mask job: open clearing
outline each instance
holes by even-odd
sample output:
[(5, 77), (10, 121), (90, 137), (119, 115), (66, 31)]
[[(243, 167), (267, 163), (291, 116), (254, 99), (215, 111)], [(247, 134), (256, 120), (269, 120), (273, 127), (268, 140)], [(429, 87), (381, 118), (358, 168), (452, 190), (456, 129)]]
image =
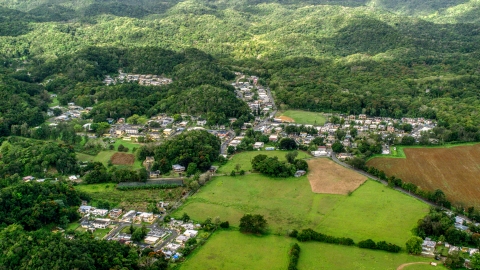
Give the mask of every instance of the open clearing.
[(389, 176), (393, 175), (400, 178), (404, 181), (413, 183), (422, 189), (432, 191), (438, 189), (442, 190), (450, 201), (463, 203), (466, 205), (480, 206), (480, 180), (478, 176), (480, 173), (480, 144), (465, 146), (459, 146), (448, 148), (403, 148), (407, 159), (397, 158), (373, 158), (367, 162), (367, 166), (372, 166), (384, 171)]
[(308, 178), (313, 192), (318, 193), (337, 194), (341, 194), (345, 195), (355, 190), (368, 179), (364, 176), (352, 170), (350, 170), (339, 165), (329, 159), (323, 158), (319, 158), (317, 159), (311, 159), (307, 161), (309, 167)]
[(92, 205), (96, 207), (96, 202), (100, 200), (105, 200), (113, 204), (112, 207), (118, 206), (119, 208), (123, 208), (127, 210), (135, 209), (139, 211), (146, 211), (148, 204), (152, 201), (157, 202), (163, 200), (168, 200), (178, 199), (181, 195), (183, 191), (183, 188), (152, 190), (143, 189), (141, 190), (135, 190), (123, 191), (115, 189), (116, 183), (105, 183), (101, 184), (77, 185), (74, 189), (88, 193), (92, 198)]
[(286, 115), (282, 115), (282, 116), (277, 117), (282, 120), (282, 122), (294, 123), (295, 121), (293, 118), (285, 116)]
[(283, 116), (287, 119), (292, 119), (298, 124), (322, 125), (325, 123), (326, 119), (323, 113), (316, 112), (312, 112), (297, 110), (288, 110), (278, 115), (277, 117), (280, 118)]
[[(228, 163), (220, 167), (217, 172), (220, 173), (229, 173), (235, 169), (236, 164), (240, 164), (240, 170), (248, 171), (252, 171), (251, 161), (254, 157), (260, 154), (267, 155), (268, 157), (272, 157), (277, 156), (281, 161), (286, 160), (284, 155), (290, 151), (284, 151), (276, 150), (274, 151), (248, 151), (239, 153), (234, 155)], [(311, 157), (307, 152), (298, 151), (297, 159), (302, 159)]]
[(133, 165), (135, 161), (135, 156), (132, 154), (118, 152), (114, 154), (113, 154), (111, 158), (111, 160), (112, 164), (117, 165)]
[(177, 211), (173, 213), (173, 217), (178, 218), (186, 211), (193, 220), (200, 221), (219, 216), (221, 220), (228, 220), (232, 226), (238, 226), (240, 218), (247, 213), (264, 215), (269, 225), (270, 232), (283, 234), (286, 230), (311, 228), (320, 232), (336, 236), (347, 236), (357, 241), (364, 240), (370, 238), (376, 241), (384, 240), (402, 246), (412, 236), (411, 230), (419, 219), (428, 213), (428, 206), (422, 202), (370, 180), (365, 183), (349, 196), (313, 193), (306, 176), (295, 178), (272, 178), (258, 174), (249, 174), (244, 176), (223, 176), (215, 177), (209, 182), (197, 193), (189, 198)]
[[(288, 237), (271, 235), (263, 236), (246, 235), (236, 231), (221, 231), (215, 233), (205, 244), (188, 257), (186, 261), (181, 265), (180, 269), (210, 270), (215, 269), (286, 269), (288, 265), (288, 250), (296, 240)], [(405, 263), (423, 261), (429, 263), (431, 259), (408, 255), (404, 253), (397, 254), (336, 245), (312, 242), (299, 243), (301, 249), (298, 269), (304, 270), (311, 269), (368, 269), (395, 270), (399, 266)], [(430, 265), (415, 265), (417, 270), (431, 269)], [(446, 269), (441, 266), (436, 269)], [(410, 270), (410, 266), (404, 269)]]

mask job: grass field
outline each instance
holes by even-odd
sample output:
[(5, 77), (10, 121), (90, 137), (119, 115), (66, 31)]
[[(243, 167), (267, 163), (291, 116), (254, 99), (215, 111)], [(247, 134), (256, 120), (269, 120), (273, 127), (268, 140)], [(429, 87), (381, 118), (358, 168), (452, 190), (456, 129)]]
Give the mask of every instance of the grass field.
[(433, 191), (437, 189), (441, 189), (450, 201), (462, 203), (468, 206), (472, 205), (476, 207), (480, 207), (480, 188), (478, 176), (480, 172), (480, 144), (474, 144), (452, 147), (405, 148), (400, 149), (407, 158), (375, 158), (368, 161), (367, 166), (373, 166), (384, 171), (389, 176), (393, 175), (401, 179), (406, 182), (411, 182), (423, 189)]
[(291, 118), (298, 124), (323, 125), (326, 121), (326, 119), (323, 113), (305, 111), (295, 110), (288, 110), (286, 111), (277, 115), (280, 116), (285, 116)]
[(274, 236), (264, 236), (260, 237), (252, 235), (244, 235), (237, 231), (223, 231), (216, 233), (210, 237), (206, 244), (197, 250), (181, 265), (180, 269), (196, 270), (231, 269), (248, 269), (252, 270), (277, 269), (282, 270), (287, 268), (288, 264), (288, 250), (295, 240), (284, 237)]
[[(301, 251), (298, 265), (298, 269), (303, 270), (334, 269), (379, 270), (395, 270), (399, 266), (405, 263), (416, 262), (431, 262), (435, 260), (425, 258), (418, 256), (412, 256), (402, 252), (397, 254), (389, 253), (382, 251), (377, 251), (362, 249), (355, 247), (348, 247), (321, 243), (309, 242), (307, 243), (300, 243)], [(431, 265), (413, 265), (403, 268), (406, 270), (417, 270), (432, 269)], [(442, 266), (434, 268), (437, 269), (447, 269)]]
[[(286, 269), (288, 265), (288, 252), (291, 245), (295, 243), (294, 239), (283, 236), (276, 236), (270, 235), (261, 237), (242, 234), (237, 231), (221, 231), (216, 233), (208, 240), (206, 244), (195, 251), (187, 259), (184, 263), (180, 265), (179, 269), (209, 270), (214, 269)], [(394, 270), (402, 264), (412, 262), (429, 262), (433, 260), (401, 253), (395, 254), (381, 251), (377, 251), (320, 243), (311, 242), (307, 243), (299, 243), (301, 248), (298, 270), (317, 269), (343, 269)], [(430, 265), (415, 265), (404, 268), (406, 270), (418, 270), (431, 269)], [(446, 269), (441, 266), (435, 269)]]
[[(251, 161), (254, 157), (260, 154), (266, 155), (270, 157), (277, 156), (281, 160), (286, 160), (284, 155), (290, 151), (280, 151), (274, 150), (276, 151), (251, 151), (243, 152), (236, 154), (224, 165), (219, 168), (217, 172), (220, 173), (229, 173), (235, 169), (236, 164), (240, 164), (241, 166), (240, 170), (248, 171), (252, 170)], [(297, 159), (309, 158), (311, 156), (305, 152), (298, 151)]]
[(337, 164), (330, 159), (322, 158), (308, 160), (309, 171), (307, 176), (314, 193), (339, 194), (347, 195), (350, 191), (351, 193), (367, 180), (367, 177)]
[(238, 226), (240, 218), (247, 213), (259, 214), (264, 215), (269, 224), (270, 232), (283, 234), (287, 229), (298, 229), (311, 228), (331, 235), (352, 237), (355, 241), (364, 240), (370, 238), (376, 241), (383, 240), (403, 246), (411, 236), (411, 230), (419, 219), (423, 217), (428, 211), (428, 206), (415, 199), (388, 188), (379, 183), (372, 181), (368, 181), (355, 191), (351, 196), (313, 193), (306, 177), (274, 179), (257, 174), (251, 174), (241, 177), (235, 177), (223, 176), (214, 178), (196, 194), (188, 199), (185, 204), (172, 215), (178, 219), (185, 211), (193, 220), (202, 221), (209, 217), (213, 218), (218, 216), (223, 220), (228, 220), (232, 226)]
[(80, 225), (80, 223), (78, 222), (72, 222), (74, 223), (70, 223), (67, 227), (66, 230), (76, 230)]
[[(92, 156), (87, 154), (81, 153), (76, 153), (77, 159), (80, 161), (96, 162), (100, 162), (106, 166), (108, 165), (108, 162), (117, 151), (119, 145), (121, 144), (129, 149), (127, 153), (134, 154), (134, 149), (138, 149), (141, 145), (127, 141), (121, 140), (116, 140), (114, 144), (115, 150), (110, 150), (100, 151), (96, 156)], [(127, 167), (135, 169), (138, 169), (142, 167), (142, 162), (135, 159), (133, 165), (117, 165), (123, 167)]]
[(141, 211), (146, 211), (148, 204), (152, 201), (157, 202), (161, 200), (167, 200), (178, 199), (181, 195), (183, 188), (170, 189), (166, 190), (143, 190), (121, 191), (116, 189), (116, 184), (112, 183), (106, 183), (102, 184), (97, 184), (81, 185), (75, 186), (75, 189), (88, 193), (92, 197), (93, 201), (92, 203), (95, 207), (95, 201), (102, 200), (106, 200), (118, 207), (123, 208), (127, 210), (134, 209)]

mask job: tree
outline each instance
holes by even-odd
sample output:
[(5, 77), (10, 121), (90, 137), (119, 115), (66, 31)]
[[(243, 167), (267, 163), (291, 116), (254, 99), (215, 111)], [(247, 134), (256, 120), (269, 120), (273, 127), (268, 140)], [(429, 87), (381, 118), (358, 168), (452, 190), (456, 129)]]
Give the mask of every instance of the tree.
[(230, 155), (234, 154), (235, 152), (235, 147), (233, 146), (228, 146), (227, 150), (227, 154)]
[(415, 237), (411, 237), (406, 243), (406, 249), (408, 253), (416, 255), (420, 254), (422, 251), (422, 245), (423, 241), (422, 238), (421, 238), (417, 236), (413, 236)]
[(470, 262), (471, 260), (470, 264), (470, 267), (475, 270), (480, 270), (480, 253), (476, 253), (471, 257)]
[(245, 214), (240, 220), (240, 231), (246, 233), (254, 233), (259, 234), (264, 232), (267, 226), (267, 222), (263, 216), (261, 215), (255, 214), (257, 215)]
[(463, 266), (465, 259), (461, 256), (459, 251), (454, 251), (450, 253), (449, 253), (446, 260), (445, 259), (445, 264), (448, 268), (453, 269), (460, 268)]
[(341, 143), (337, 141), (338, 142), (336, 142), (332, 144), (332, 148), (333, 152), (338, 153), (339, 153), (343, 152), (344, 148), (342, 144)]
[(241, 168), (241, 164), (236, 163), (238, 164), (235, 165), (235, 169), (238, 173), (239, 172)]
[(365, 166), (365, 160), (363, 158), (355, 157), (346, 162), (348, 163), (353, 167), (357, 169), (363, 169)]
[(281, 149), (288, 150), (292, 150), (297, 148), (297, 144), (296, 144), (295, 140), (294, 140), (290, 138), (282, 138), (279, 143), (279, 148)]
[(294, 164), (295, 160), (295, 159), (298, 155), (298, 152), (296, 151), (291, 151), (293, 152), (289, 152), (286, 154), (285, 155), (286, 160), (291, 164)]
[(190, 221), (190, 218), (188, 214), (184, 212), (181, 218), (181, 219), (183, 222), (187, 222)]
[(141, 241), (145, 238), (146, 234), (142, 229), (143, 228), (136, 228), (134, 232), (133, 232), (131, 236), (131, 240), (134, 241), (140, 242)]
[(295, 159), (295, 166), (297, 170), (302, 170), (307, 171), (308, 169), (308, 164), (305, 160), (301, 159), (297, 159), (296, 161)]
[(118, 149), (119, 152), (123, 152), (125, 148), (126, 147), (122, 144), (120, 144), (117, 149)]
[(403, 138), (402, 136), (401, 144), (404, 145), (411, 145), (415, 144), (415, 138), (410, 136), (404, 136)]
[(190, 163), (189, 163), (187, 168), (187, 172), (186, 172), (188, 176), (195, 174), (195, 173), (197, 170), (197, 164), (192, 162)]
[(230, 176), (236, 176), (236, 174), (235, 170), (232, 170), (230, 174)]

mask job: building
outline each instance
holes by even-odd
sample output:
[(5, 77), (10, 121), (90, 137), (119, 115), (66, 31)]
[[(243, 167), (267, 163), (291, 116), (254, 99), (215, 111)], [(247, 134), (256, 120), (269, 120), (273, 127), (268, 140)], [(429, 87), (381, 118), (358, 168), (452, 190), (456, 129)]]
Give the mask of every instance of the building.
[(111, 220), (109, 219), (95, 219), (92, 224), (94, 228), (99, 229), (104, 229), (108, 227), (111, 223)]
[(172, 168), (174, 172), (180, 173), (185, 171), (185, 167), (178, 164), (174, 164), (176, 165), (172, 165)]
[(111, 218), (115, 219), (119, 218), (122, 213), (122, 209), (112, 209), (111, 211), (110, 209), (109, 215)]
[(153, 214), (154, 213), (149, 213), (143, 212), (141, 213), (135, 217), (135, 221), (146, 222), (150, 223), (154, 221), (155, 217)]
[(158, 237), (151, 236), (147, 236), (144, 240), (145, 243), (152, 245), (156, 243), (159, 239)]
[(95, 216), (106, 216), (108, 212), (108, 210), (106, 209), (93, 209), (95, 210), (91, 211), (91, 214)]
[(276, 142), (278, 141), (278, 135), (270, 135), (269, 137), (269, 141)]
[(262, 142), (256, 142), (253, 146), (254, 149), (259, 149), (264, 147), (264, 143)]
[(191, 229), (187, 230), (184, 233), (182, 233), (190, 238), (193, 238), (197, 236), (198, 235), (198, 231), (194, 230), (189, 230)]

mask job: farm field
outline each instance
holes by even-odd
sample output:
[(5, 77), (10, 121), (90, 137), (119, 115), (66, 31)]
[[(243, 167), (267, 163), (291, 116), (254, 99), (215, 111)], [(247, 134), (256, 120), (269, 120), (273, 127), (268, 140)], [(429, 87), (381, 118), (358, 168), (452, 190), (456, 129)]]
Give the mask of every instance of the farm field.
[[(237, 231), (221, 231), (216, 233), (201, 247), (188, 257), (186, 261), (180, 265), (180, 269), (193, 269), (197, 270), (212, 269), (286, 269), (288, 265), (288, 251), (292, 244), (296, 242), (295, 239), (283, 236), (270, 235), (260, 237), (252, 235), (243, 234)], [(362, 269), (395, 270), (399, 266), (405, 263), (416, 262), (431, 262), (431, 259), (400, 253), (396, 254), (378, 251), (321, 243), (309, 242), (307, 243), (299, 243), (301, 249), (298, 269), (302, 270), (315, 269)], [(412, 265), (403, 269), (408, 270), (418, 270), (431, 269), (430, 265)], [(436, 269), (446, 269), (441, 266)]]
[(339, 165), (329, 159), (323, 158), (309, 159), (307, 162), (309, 166), (309, 171), (307, 176), (313, 192), (317, 193), (338, 194), (347, 195), (350, 191), (351, 193), (367, 180), (368, 178), (352, 170), (350, 170)]
[[(298, 265), (298, 269), (303, 270), (332, 269), (385, 270), (396, 270), (398, 266), (406, 263), (417, 262), (423, 262), (428, 263), (434, 261), (433, 259), (409, 255), (405, 252), (397, 253), (389, 253), (382, 251), (377, 251), (365, 249), (361, 249), (357, 247), (349, 247), (322, 243), (308, 242), (299, 244), (301, 248), (300, 257)], [(425, 263), (416, 265), (406, 266), (403, 270), (419, 270), (430, 269), (433, 267)], [(447, 269), (442, 266), (438, 266), (434, 269)]]
[(384, 171), (389, 176), (394, 175), (406, 182), (411, 182), (423, 189), (432, 191), (437, 189), (441, 189), (450, 201), (480, 207), (480, 181), (478, 177), (480, 170), (480, 144), (473, 145), (460, 146), (445, 148), (403, 148), (406, 158), (373, 158), (367, 162), (367, 166), (372, 166)]
[(123, 153), (117, 152), (112, 155), (111, 160), (112, 164), (117, 165), (133, 165), (135, 161), (135, 157), (133, 154)]
[(111, 183), (105, 183), (101, 184), (77, 185), (74, 189), (88, 193), (92, 198), (93, 202), (93, 206), (95, 206), (95, 202), (101, 200), (105, 200), (111, 203), (115, 206), (129, 210), (134, 209), (141, 211), (146, 211), (148, 204), (152, 201), (157, 202), (161, 200), (170, 200), (177, 199), (182, 195), (183, 188), (167, 189), (157, 189), (151, 190), (145, 189), (140, 190), (122, 191), (115, 188), (117, 184)]
[(237, 231), (222, 231), (216, 233), (209, 238), (206, 243), (189, 256), (185, 262), (180, 265), (180, 269), (196, 270), (225, 269), (256, 269), (260, 270), (267, 269), (286, 269), (288, 265), (288, 250), (295, 240), (291, 238), (270, 235), (266, 236), (245, 235)]
[(292, 119), (298, 124), (322, 125), (325, 123), (326, 119), (323, 113), (297, 110), (288, 110), (284, 112), (279, 114), (278, 116), (284, 116)]
[(226, 176), (215, 177), (197, 193), (190, 198), (172, 216), (179, 219), (185, 211), (193, 220), (202, 221), (209, 217), (214, 218), (218, 215), (221, 220), (228, 220), (232, 226), (238, 226), (240, 218), (247, 213), (264, 215), (269, 225), (269, 232), (283, 234), (286, 230), (311, 228), (321, 232), (337, 236), (347, 236), (357, 241), (370, 238), (376, 241), (385, 240), (403, 246), (411, 235), (411, 230), (419, 219), (423, 217), (428, 211), (428, 206), (416, 200), (373, 181), (367, 181), (350, 196), (327, 194), (316, 194), (312, 192), (309, 182), (305, 176), (297, 178), (271, 178), (257, 174), (249, 174), (242, 177), (238, 176), (234, 177)]
[[(281, 161), (286, 160), (284, 155), (290, 151), (284, 151), (276, 150), (274, 151), (249, 151), (243, 152), (236, 154), (224, 165), (219, 168), (217, 172), (220, 173), (229, 173), (235, 169), (236, 164), (240, 164), (241, 166), (240, 170), (250, 171), (252, 170), (251, 161), (254, 157), (260, 154), (267, 155), (268, 157), (272, 157), (277, 156)], [(307, 158), (311, 157), (307, 152), (298, 151), (297, 159)]]

